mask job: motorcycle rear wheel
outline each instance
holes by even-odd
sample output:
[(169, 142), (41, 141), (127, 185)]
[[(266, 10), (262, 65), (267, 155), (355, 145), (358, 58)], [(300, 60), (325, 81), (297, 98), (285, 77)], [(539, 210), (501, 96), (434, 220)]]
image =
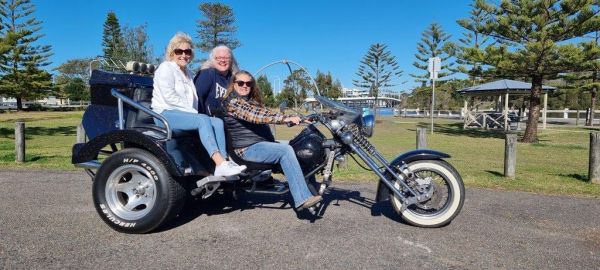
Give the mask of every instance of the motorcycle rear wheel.
[[(444, 226), (451, 222), (459, 213), (464, 203), (465, 195), (465, 191), (463, 182), (458, 172), (448, 163), (442, 160), (420, 160), (409, 163), (408, 166), (413, 173), (415, 178), (422, 182), (428, 182), (433, 190), (433, 194), (429, 200), (409, 206), (403, 209), (401, 200), (393, 193), (390, 194), (390, 200), (394, 208), (404, 221), (415, 226), (432, 228)], [(400, 183), (396, 182), (395, 187), (400, 189)]]

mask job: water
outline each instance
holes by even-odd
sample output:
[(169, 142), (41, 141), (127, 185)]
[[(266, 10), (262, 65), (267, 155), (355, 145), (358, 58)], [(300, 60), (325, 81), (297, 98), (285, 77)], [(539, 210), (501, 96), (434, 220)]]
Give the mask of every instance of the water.
[(394, 108), (377, 108), (378, 115), (383, 116), (393, 116), (393, 112)]
[[(393, 116), (393, 108), (377, 108), (377, 115), (380, 116)], [(366, 114), (372, 114), (373, 110), (372, 108), (362, 108), (363, 116), (366, 112)]]

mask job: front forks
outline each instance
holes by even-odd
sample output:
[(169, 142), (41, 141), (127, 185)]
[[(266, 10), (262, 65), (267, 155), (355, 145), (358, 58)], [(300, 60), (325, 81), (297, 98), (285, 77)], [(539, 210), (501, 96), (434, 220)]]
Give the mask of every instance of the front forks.
[[(402, 202), (402, 210), (409, 206), (425, 200), (428, 198), (428, 194), (421, 194), (406, 184), (404, 180), (413, 177), (413, 173), (405, 163), (399, 169), (401, 174), (396, 173), (389, 165), (389, 163), (380, 153), (376, 151), (374, 147), (368, 147), (370, 154), (354, 144), (349, 145), (353, 152), (357, 154), (377, 175), (380, 179)], [(385, 172), (387, 172), (395, 179), (389, 179), (385, 176)], [(394, 180), (402, 186), (399, 190), (394, 184)], [(410, 196), (405, 196), (401, 190), (407, 191)], [(382, 172), (381, 168), (385, 169)]]

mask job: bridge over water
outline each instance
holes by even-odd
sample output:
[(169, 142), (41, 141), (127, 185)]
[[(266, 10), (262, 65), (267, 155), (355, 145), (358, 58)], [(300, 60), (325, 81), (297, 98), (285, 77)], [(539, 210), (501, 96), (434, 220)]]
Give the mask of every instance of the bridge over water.
[[(342, 97), (335, 99), (338, 101), (353, 108), (359, 108), (368, 107), (372, 108), (375, 102), (376, 107), (381, 108), (389, 108), (394, 107), (400, 104), (401, 100), (396, 98), (388, 97), (377, 97), (377, 101), (375, 101), (375, 97)], [(306, 101), (309, 102), (315, 101), (315, 98), (307, 98)]]

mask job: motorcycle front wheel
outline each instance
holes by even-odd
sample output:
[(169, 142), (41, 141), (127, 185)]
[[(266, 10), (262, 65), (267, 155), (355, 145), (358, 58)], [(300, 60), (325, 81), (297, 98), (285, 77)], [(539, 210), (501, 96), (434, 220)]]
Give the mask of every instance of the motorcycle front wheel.
[[(448, 163), (442, 160), (419, 160), (408, 164), (409, 169), (414, 173), (413, 178), (406, 181), (411, 181), (423, 190), (432, 190), (432, 194), (429, 199), (404, 208), (402, 206), (402, 201), (393, 193), (390, 194), (390, 200), (394, 208), (404, 221), (414, 226), (431, 228), (444, 226), (451, 222), (459, 213), (464, 203), (465, 195), (465, 191), (463, 182), (458, 172)], [(400, 183), (396, 182), (395, 187), (400, 189)]]

